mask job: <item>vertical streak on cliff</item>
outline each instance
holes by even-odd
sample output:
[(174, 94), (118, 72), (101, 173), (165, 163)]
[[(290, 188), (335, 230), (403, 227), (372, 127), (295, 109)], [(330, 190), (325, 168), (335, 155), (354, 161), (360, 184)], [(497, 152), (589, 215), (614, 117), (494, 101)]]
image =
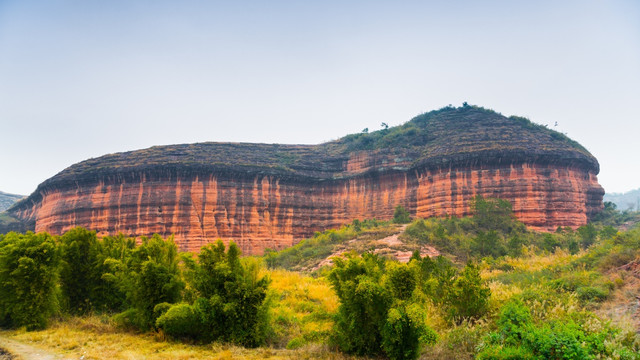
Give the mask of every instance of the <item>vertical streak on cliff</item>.
[(218, 192), (219, 190), (217, 177), (211, 176), (208, 181), (209, 181), (209, 188), (207, 192), (208, 196), (208, 203), (212, 206), (211, 210), (207, 213), (205, 213), (205, 222), (206, 226), (205, 239), (216, 239), (220, 237), (218, 229), (218, 225), (216, 219), (216, 214), (219, 210), (218, 204), (219, 200), (219, 196)]
[(183, 235), (185, 232), (183, 227), (178, 225), (181, 223), (179, 217), (180, 212), (181, 214), (180, 208), (182, 201), (182, 183), (181, 178), (177, 177), (176, 179), (175, 194), (175, 198), (176, 198), (171, 215), (172, 216), (171, 227), (168, 231), (175, 234)]
[(117, 213), (115, 231), (117, 233), (122, 232), (122, 227), (121, 229), (122, 223), (121, 224), (122, 217), (122, 210), (121, 212), (122, 199), (124, 184), (125, 183), (120, 183), (119, 187), (117, 205)]
[(202, 245), (220, 238), (224, 241), (236, 240), (246, 254), (260, 253), (266, 248), (281, 248), (292, 245), (295, 240), (311, 235), (315, 231), (340, 226), (358, 218), (391, 219), (395, 205), (403, 205), (418, 217), (470, 214), (469, 202), (476, 195), (502, 198), (511, 202), (516, 216), (535, 229), (552, 230), (559, 224), (575, 227), (584, 224), (588, 212), (597, 207), (601, 190), (594, 175), (563, 166), (540, 166), (524, 164), (516, 164), (492, 169), (477, 168), (434, 170), (415, 170), (410, 173), (396, 172), (369, 172), (356, 177), (326, 181), (298, 183), (262, 174), (249, 178), (226, 175), (172, 179), (154, 178), (150, 181), (124, 183), (120, 180), (108, 179), (84, 188), (71, 187), (67, 189), (42, 191), (43, 199), (30, 210), (36, 218), (36, 230), (60, 234), (75, 226), (90, 227), (102, 235), (124, 232), (131, 236), (149, 236), (156, 231), (167, 237), (173, 233), (181, 249), (195, 251)]
[(139, 186), (138, 195), (137, 205), (135, 214), (137, 215), (136, 226), (136, 228), (140, 228), (140, 223), (142, 211), (141, 207), (143, 194), (144, 194), (143, 188), (144, 186), (144, 177), (143, 177), (140, 182)]

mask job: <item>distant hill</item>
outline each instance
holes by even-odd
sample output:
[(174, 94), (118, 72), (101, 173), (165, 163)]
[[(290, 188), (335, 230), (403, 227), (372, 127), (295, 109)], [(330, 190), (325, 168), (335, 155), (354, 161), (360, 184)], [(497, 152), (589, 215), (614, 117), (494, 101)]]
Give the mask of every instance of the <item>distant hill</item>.
[(0, 212), (7, 210), (9, 207), (21, 199), (25, 197), (26, 196), (5, 193), (0, 191)]
[(639, 189), (633, 190), (623, 193), (605, 193), (604, 198), (604, 202), (611, 202), (616, 204), (618, 210), (622, 211), (627, 210), (631, 210), (640, 211), (638, 207), (640, 200), (640, 187)]

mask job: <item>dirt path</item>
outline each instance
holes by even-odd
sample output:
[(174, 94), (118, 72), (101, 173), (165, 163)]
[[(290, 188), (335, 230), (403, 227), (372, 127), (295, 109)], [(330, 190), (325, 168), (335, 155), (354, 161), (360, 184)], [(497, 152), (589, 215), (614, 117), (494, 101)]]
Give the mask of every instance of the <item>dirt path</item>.
[[(390, 256), (395, 258), (400, 262), (405, 263), (409, 262), (410, 258), (414, 252), (410, 250), (406, 250), (405, 244), (400, 240), (399, 236), (404, 232), (408, 225), (403, 225), (398, 228), (396, 232), (386, 237), (370, 242), (375, 245), (374, 253), (376, 254)], [(330, 266), (333, 262), (332, 258), (342, 256), (351, 250), (350, 248), (345, 249), (342, 246), (315, 266), (310, 269), (314, 272), (324, 266)], [(433, 247), (428, 245), (422, 245), (419, 250), (422, 257), (428, 256), (433, 257), (440, 255), (439, 251)], [(347, 246), (359, 240), (354, 239), (346, 242)]]
[[(0, 335), (0, 360), (10, 359), (21, 360), (61, 360), (66, 358), (59, 355), (48, 352), (45, 350), (10, 339)], [(6, 350), (10, 355), (2, 354), (2, 350)]]

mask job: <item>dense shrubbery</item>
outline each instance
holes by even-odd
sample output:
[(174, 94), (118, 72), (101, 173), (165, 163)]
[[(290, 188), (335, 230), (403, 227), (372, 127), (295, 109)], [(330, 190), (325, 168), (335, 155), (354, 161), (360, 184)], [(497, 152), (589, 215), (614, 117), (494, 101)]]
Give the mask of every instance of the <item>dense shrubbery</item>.
[(440, 256), (432, 261), (429, 257), (421, 258), (417, 252), (412, 258), (410, 264), (401, 264), (391, 261), (386, 261), (368, 252), (360, 256), (350, 256), (344, 260), (335, 258), (335, 265), (328, 277), (341, 302), (331, 340), (342, 351), (359, 355), (377, 355), (384, 354), (393, 359), (414, 359), (418, 357), (422, 345), (435, 343), (436, 333), (427, 325), (424, 311), (425, 301), (430, 301), (441, 305), (448, 311), (450, 319), (456, 321), (477, 319), (485, 314), (488, 308), (489, 290), (480, 279), (477, 266), (469, 262), (460, 275), (450, 262)]
[(174, 242), (156, 236), (144, 238), (137, 247), (133, 240), (122, 237), (108, 237), (98, 240), (95, 233), (77, 227), (60, 237), (34, 233), (0, 235), (0, 326), (13, 328), (24, 326), (29, 330), (45, 327), (49, 318), (57, 313), (84, 314), (98, 312), (117, 313), (113, 318), (118, 325), (143, 331), (158, 327), (172, 337), (195, 339), (201, 341), (221, 340), (247, 346), (255, 346), (264, 343), (269, 332), (269, 303), (266, 298), (269, 279), (259, 275), (260, 263), (254, 259), (240, 259), (240, 250), (232, 242), (227, 252), (221, 242), (203, 248), (196, 261), (186, 254), (180, 255)]
[(0, 235), (0, 325), (11, 327), (25, 326), (28, 330), (44, 328), (51, 316), (59, 310), (57, 293), (58, 271), (60, 260), (60, 251), (53, 237), (45, 233), (37, 234), (29, 232), (25, 234), (10, 233), (6, 235)]
[(268, 335), (269, 319), (269, 304), (266, 300), (269, 278), (258, 274), (259, 267), (256, 262), (240, 262), (240, 251), (232, 241), (227, 252), (221, 241), (202, 248), (197, 262), (187, 262), (196, 299), (193, 304), (175, 304), (156, 320), (156, 325), (167, 334), (179, 338), (189, 338), (202, 341), (222, 340), (245, 346), (256, 346), (263, 343)]
[(472, 203), (473, 216), (468, 218), (433, 218), (417, 220), (408, 226), (403, 236), (410, 241), (432, 245), (444, 252), (455, 256), (459, 261), (464, 262), (471, 258), (478, 260), (487, 257), (498, 258), (504, 256), (519, 257), (526, 251), (531, 250), (551, 253), (559, 249), (564, 249), (574, 254), (593, 245), (599, 239), (605, 239), (615, 235), (616, 230), (610, 226), (603, 226), (597, 227), (590, 223), (575, 230), (568, 227), (559, 227), (555, 233), (540, 233), (528, 231), (524, 225), (513, 216), (509, 202), (498, 199), (487, 199), (477, 196)]
[(124, 325), (136, 327), (142, 330), (150, 329), (154, 325), (157, 313), (153, 311), (159, 303), (177, 303), (181, 297), (181, 291), (185, 284), (181, 278), (178, 266), (178, 254), (176, 244), (171, 240), (164, 240), (155, 234), (151, 239), (143, 238), (142, 244), (131, 250), (130, 256), (121, 261), (115, 260), (110, 261), (115, 271), (110, 274), (125, 294), (127, 303), (131, 307), (116, 318)]
[(516, 297), (504, 306), (497, 321), (498, 330), (486, 335), (483, 342), (479, 347), (478, 359), (542, 359), (577, 360), (601, 358), (634, 359), (640, 358), (640, 354), (629, 348), (629, 342), (617, 336), (619, 331), (602, 322), (589, 313), (575, 313), (562, 319), (535, 322), (530, 313), (530, 309)]
[(95, 300), (95, 296), (94, 289), (101, 280), (100, 277), (102, 275), (94, 271), (95, 266), (97, 259), (98, 243), (96, 233), (80, 228), (75, 228), (64, 234), (60, 239), (60, 247), (62, 255), (62, 265), (60, 273), (60, 280), (62, 291), (65, 296), (67, 310), (73, 314), (85, 314), (90, 311)]
[(393, 223), (400, 224), (406, 224), (410, 222), (411, 222), (410, 214), (409, 213), (403, 206), (399, 205), (395, 208), (393, 219), (392, 218)]

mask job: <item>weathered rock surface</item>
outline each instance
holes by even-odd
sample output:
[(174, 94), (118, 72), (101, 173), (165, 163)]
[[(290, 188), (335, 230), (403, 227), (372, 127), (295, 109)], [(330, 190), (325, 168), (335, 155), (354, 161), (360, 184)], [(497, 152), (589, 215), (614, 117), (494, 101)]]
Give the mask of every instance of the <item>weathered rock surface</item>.
[(196, 250), (215, 239), (235, 240), (246, 253), (260, 253), (266, 248), (285, 248), (316, 231), (339, 226), (358, 218), (390, 219), (396, 205), (403, 205), (416, 217), (470, 214), (470, 200), (476, 195), (509, 199), (518, 218), (534, 229), (551, 230), (559, 226), (580, 226), (602, 208), (603, 190), (597, 182), (599, 166), (595, 158), (578, 144), (562, 135), (521, 118), (507, 118), (495, 112), (472, 106), (447, 108), (421, 115), (401, 126), (371, 133), (350, 135), (336, 141), (318, 145), (297, 145), (218, 143), (160, 146), (142, 150), (107, 155), (73, 165), (40, 185), (33, 194), (10, 209), (9, 214), (35, 226), (35, 230), (59, 234), (75, 226), (93, 229), (102, 235), (122, 233), (129, 236), (172, 235), (183, 250)]

